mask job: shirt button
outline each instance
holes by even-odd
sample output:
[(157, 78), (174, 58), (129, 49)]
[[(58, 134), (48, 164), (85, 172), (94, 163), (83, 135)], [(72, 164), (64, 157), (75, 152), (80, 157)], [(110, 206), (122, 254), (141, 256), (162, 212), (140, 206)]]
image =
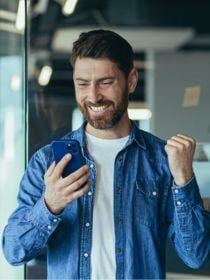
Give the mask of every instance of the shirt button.
[(92, 164), (90, 164), (90, 168), (93, 168), (95, 166)]
[(91, 226), (89, 225), (91, 224), (87, 222), (85, 225), (87, 227)]
[(84, 257), (87, 258), (89, 256), (88, 253), (84, 253)]
[(53, 228), (49, 225), (48, 224), (48, 229), (51, 230)]
[(122, 253), (122, 248), (117, 248), (117, 253)]
[(152, 194), (153, 196), (157, 196), (157, 192), (155, 191), (153, 191)]
[(179, 192), (178, 188), (177, 190), (176, 188), (174, 191), (175, 194), (178, 194)]
[(59, 220), (55, 218), (53, 220), (54, 224), (55, 223)]
[(176, 205), (177, 204), (179, 207), (182, 203), (179, 201), (177, 201)]
[(88, 193), (88, 196), (91, 196), (92, 194), (92, 192), (90, 190)]

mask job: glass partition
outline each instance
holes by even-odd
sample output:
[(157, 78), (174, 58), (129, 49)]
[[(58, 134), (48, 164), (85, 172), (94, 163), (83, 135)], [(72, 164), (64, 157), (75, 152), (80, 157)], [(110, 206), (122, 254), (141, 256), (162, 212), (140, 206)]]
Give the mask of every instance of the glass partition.
[[(24, 44), (24, 21), (25, 1), (11, 1), (1, 0), (0, 3), (0, 85), (0, 234), (2, 238), (2, 232), (9, 216), (17, 205), (16, 199), (17, 195), (19, 182), (24, 170), (25, 164), (25, 134), (26, 130), (25, 123), (26, 116), (25, 111), (25, 81), (24, 76), (25, 54), (26, 52)], [(17, 267), (13, 267), (7, 263), (0, 248), (0, 279), (24, 279), (24, 266)], [(20, 24), (23, 19), (23, 25)]]

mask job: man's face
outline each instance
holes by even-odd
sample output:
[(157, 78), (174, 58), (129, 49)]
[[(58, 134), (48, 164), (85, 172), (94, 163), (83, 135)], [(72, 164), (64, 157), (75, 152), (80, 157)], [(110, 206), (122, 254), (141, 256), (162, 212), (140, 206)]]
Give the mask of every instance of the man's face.
[(111, 128), (118, 123), (127, 109), (128, 103), (128, 88), (127, 81), (123, 73), (116, 64), (107, 59), (78, 58), (77, 58), (74, 69), (74, 76), (73, 74), (76, 94), (76, 99), (78, 106), (88, 121), (90, 125), (97, 129), (106, 129)]

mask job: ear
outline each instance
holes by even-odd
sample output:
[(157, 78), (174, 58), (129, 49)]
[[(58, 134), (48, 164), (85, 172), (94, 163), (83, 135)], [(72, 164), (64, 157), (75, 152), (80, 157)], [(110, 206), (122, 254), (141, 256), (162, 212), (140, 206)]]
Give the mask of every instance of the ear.
[(136, 68), (133, 68), (130, 72), (128, 78), (128, 92), (131, 93), (135, 91), (138, 80), (138, 70), (137, 72)]

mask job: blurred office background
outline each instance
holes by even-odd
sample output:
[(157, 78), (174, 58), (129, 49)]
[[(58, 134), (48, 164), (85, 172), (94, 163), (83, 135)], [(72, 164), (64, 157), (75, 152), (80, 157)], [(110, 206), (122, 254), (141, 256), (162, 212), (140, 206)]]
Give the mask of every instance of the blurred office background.
[[(206, 210), (210, 211), (210, 81), (209, 77), (210, 69), (210, 2), (206, 0), (177, 1), (157, 0), (118, 0), (28, 0), (0, 0), (0, 7), (0, 235), (9, 215), (16, 206), (16, 197), (18, 189), (18, 183), (31, 156), (37, 149), (55, 139), (59, 138), (71, 130), (79, 127), (83, 120), (82, 115), (76, 107), (72, 75), (72, 69), (69, 61), (72, 44), (78, 37), (80, 33), (95, 28), (105, 28), (113, 30), (125, 37), (133, 46), (135, 53), (135, 64), (139, 73), (139, 82), (135, 93), (131, 95), (129, 106), (130, 117), (135, 120), (139, 127), (155, 134), (165, 139), (179, 132), (194, 136), (198, 142), (194, 162), (194, 168), (200, 187), (201, 194), (205, 203)], [(46, 279), (46, 256), (44, 250), (41, 255), (27, 264), (24, 272), (24, 267), (12, 267), (5, 262), (1, 251), (0, 258), (0, 279)], [(202, 268), (198, 270), (188, 269), (176, 255), (169, 242), (167, 254), (167, 273), (169, 279), (210, 278), (210, 261)]]

